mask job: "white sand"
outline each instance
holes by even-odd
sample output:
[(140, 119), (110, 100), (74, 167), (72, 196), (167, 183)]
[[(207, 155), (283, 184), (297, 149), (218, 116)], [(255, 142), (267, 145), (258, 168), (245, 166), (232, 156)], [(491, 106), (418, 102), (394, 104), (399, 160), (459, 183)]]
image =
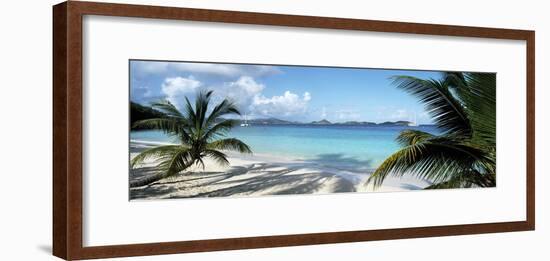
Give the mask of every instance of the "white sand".
[[(304, 160), (292, 159), (270, 155), (254, 154), (250, 155), (225, 152), (229, 157), (230, 166), (224, 167), (209, 159), (205, 158), (205, 169), (193, 167), (181, 174), (163, 179), (143, 187), (131, 188), (131, 199), (146, 199), (231, 196), (254, 196), (292, 194), (309, 194), (351, 192), (374, 192), (372, 185), (365, 185), (366, 181), (373, 169), (368, 169), (361, 166), (352, 166), (335, 162), (315, 162)], [(378, 192), (401, 191), (420, 189), (430, 185), (429, 182), (406, 176), (402, 178), (387, 177), (382, 186), (374, 191)], [(130, 172), (131, 178), (136, 179), (153, 174), (154, 162), (148, 162), (143, 166)], [(131, 158), (135, 157), (140, 151), (153, 145), (142, 142), (132, 141), (130, 146)]]

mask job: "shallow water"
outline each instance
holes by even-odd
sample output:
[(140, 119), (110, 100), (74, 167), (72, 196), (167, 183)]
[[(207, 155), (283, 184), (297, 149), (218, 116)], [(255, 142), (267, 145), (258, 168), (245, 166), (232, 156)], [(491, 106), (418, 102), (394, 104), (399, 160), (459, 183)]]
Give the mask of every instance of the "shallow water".
[[(400, 148), (395, 139), (402, 130), (409, 129), (415, 129), (438, 134), (438, 129), (432, 126), (406, 127), (333, 126), (297, 125), (267, 125), (263, 126), (235, 127), (226, 136), (240, 139), (250, 146), (253, 152), (257, 153), (283, 156), (323, 163), (338, 163), (346, 165), (359, 165), (370, 168), (376, 168), (384, 159)], [(175, 142), (174, 139), (159, 131), (147, 130), (143, 131), (132, 131), (129, 139), (150, 142)]]

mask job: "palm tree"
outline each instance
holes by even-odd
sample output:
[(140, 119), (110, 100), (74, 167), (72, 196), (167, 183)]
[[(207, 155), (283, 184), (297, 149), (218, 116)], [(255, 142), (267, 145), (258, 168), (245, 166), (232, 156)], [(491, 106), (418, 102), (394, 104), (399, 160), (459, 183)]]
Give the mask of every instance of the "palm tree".
[(138, 121), (133, 125), (137, 127), (160, 130), (178, 139), (179, 144), (161, 146), (145, 150), (130, 161), (132, 169), (150, 159), (155, 159), (157, 174), (131, 183), (131, 187), (142, 186), (164, 178), (177, 174), (194, 165), (205, 167), (203, 159), (207, 156), (222, 165), (228, 165), (227, 155), (221, 151), (236, 151), (242, 153), (251, 153), (249, 146), (237, 138), (226, 138), (227, 132), (238, 123), (234, 120), (221, 118), (233, 114), (240, 115), (239, 111), (231, 101), (225, 99), (210, 110), (212, 91), (197, 93), (194, 108), (185, 96), (185, 109), (181, 112), (170, 102), (166, 100), (152, 104), (152, 107), (164, 113), (164, 117)]
[(419, 98), (424, 105), (438, 129), (442, 131), (440, 136), (417, 130), (403, 130), (396, 140), (403, 147), (386, 159), (367, 180), (367, 184), (372, 182), (375, 187), (379, 187), (387, 176), (395, 176), (399, 177), (408, 174), (433, 182), (427, 189), (446, 188), (479, 187), (492, 187), (496, 185), (496, 75), (485, 73), (445, 73), (441, 80), (430, 79), (426, 80), (408, 76), (393, 76), (394, 83), (399, 88)]

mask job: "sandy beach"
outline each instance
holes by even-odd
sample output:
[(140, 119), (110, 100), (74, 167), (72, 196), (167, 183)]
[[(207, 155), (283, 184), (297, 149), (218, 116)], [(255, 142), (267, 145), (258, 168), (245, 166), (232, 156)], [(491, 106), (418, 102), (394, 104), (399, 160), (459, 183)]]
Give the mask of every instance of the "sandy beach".
[[(248, 155), (226, 152), (231, 166), (224, 167), (207, 158), (205, 162), (205, 169), (197, 167), (191, 167), (184, 173), (157, 181), (146, 186), (130, 188), (130, 200), (141, 199), (188, 198), (205, 197), (252, 196), (296, 194), (318, 194), (352, 192), (374, 192), (372, 186), (365, 185), (365, 181), (374, 170), (362, 166), (361, 162), (354, 159), (330, 154), (312, 160), (300, 159), (293, 159), (275, 155), (255, 154)], [(374, 191), (378, 192), (418, 190), (430, 185), (430, 183), (426, 181), (406, 176), (402, 178), (387, 178), (382, 186)], [(130, 170), (130, 181), (138, 180), (154, 173), (154, 163), (151, 160), (138, 168)], [(141, 151), (156, 145), (146, 142), (130, 141), (130, 158), (136, 157)]]

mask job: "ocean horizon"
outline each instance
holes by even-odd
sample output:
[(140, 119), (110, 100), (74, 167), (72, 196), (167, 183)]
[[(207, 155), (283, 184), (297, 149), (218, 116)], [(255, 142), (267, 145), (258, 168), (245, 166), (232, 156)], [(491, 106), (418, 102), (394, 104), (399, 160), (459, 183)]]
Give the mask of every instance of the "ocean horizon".
[[(236, 126), (225, 137), (237, 138), (249, 145), (253, 153), (273, 155), (302, 160), (316, 161), (331, 164), (360, 165), (364, 168), (376, 168), (389, 156), (398, 150), (400, 146), (395, 140), (401, 131), (408, 129), (419, 130), (438, 135), (438, 129), (434, 126), (353, 126), (323, 125), (252, 125), (247, 127)], [(177, 139), (157, 130), (139, 130), (130, 132), (130, 140), (157, 143), (177, 143)]]

